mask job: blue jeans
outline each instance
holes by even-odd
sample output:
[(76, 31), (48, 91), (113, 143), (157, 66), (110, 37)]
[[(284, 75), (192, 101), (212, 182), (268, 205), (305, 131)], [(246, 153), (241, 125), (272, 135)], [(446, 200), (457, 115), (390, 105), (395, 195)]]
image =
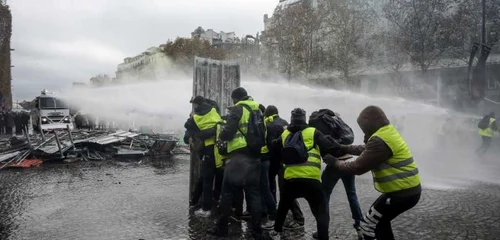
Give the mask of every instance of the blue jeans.
[(262, 206), (263, 212), (267, 213), (268, 216), (270, 220), (274, 220), (276, 216), (276, 203), (274, 198), (271, 192), (269, 184), (269, 175), (270, 161), (266, 160), (268, 161), (263, 161), (261, 162), (260, 185), (260, 192), (262, 199)]
[[(355, 176), (353, 175), (344, 174), (333, 169), (327, 166), (323, 172), (321, 177), (322, 181), (323, 188), (327, 198), (327, 202), (329, 203), (331, 194), (335, 186), (340, 179), (342, 179), (349, 203), (352, 215), (353, 220), (355, 221), (354, 226), (356, 228), (360, 226), (360, 223), (363, 218), (363, 215), (361, 211), (359, 202), (357, 197), (355, 183)], [(326, 210), (329, 211), (329, 206)]]

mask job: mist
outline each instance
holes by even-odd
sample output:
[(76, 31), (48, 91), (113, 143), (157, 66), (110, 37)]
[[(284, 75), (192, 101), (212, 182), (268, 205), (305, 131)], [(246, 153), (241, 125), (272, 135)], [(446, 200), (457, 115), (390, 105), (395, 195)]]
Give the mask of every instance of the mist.
[[(281, 117), (289, 121), (291, 109), (298, 107), (305, 109), (308, 115), (313, 111), (323, 108), (328, 108), (339, 113), (346, 123), (352, 127), (356, 135), (355, 144), (363, 144), (363, 135), (356, 121), (359, 112), (368, 105), (377, 105), (383, 109), (391, 121), (405, 116), (403, 136), (409, 145), (418, 165), (424, 188), (460, 188), (473, 186), (476, 181), (499, 184), (498, 167), (491, 158), (478, 158), (473, 151), (478, 147), (479, 141), (475, 126), (467, 120), (471, 116), (460, 116), (445, 109), (403, 99), (374, 97), (352, 92), (322, 88), (310, 87), (296, 83), (289, 83), (284, 81), (272, 82), (261, 79), (243, 77), (242, 85), (255, 100), (265, 105), (274, 105), (278, 107)], [(160, 125), (172, 131), (180, 132), (184, 130), (183, 126), (191, 111), (190, 100), (192, 96), (192, 81), (188, 76), (175, 80), (148, 82), (99, 88), (75, 89), (64, 93), (60, 96), (72, 105), (80, 107), (82, 111), (113, 121), (129, 123), (135, 121), (135, 126), (152, 125), (151, 119), (156, 115), (156, 125)], [(440, 137), (439, 132), (443, 124), (452, 115), (462, 129), (453, 136)], [(370, 177), (368, 173), (362, 177)], [(495, 151), (492, 146), (489, 151)]]

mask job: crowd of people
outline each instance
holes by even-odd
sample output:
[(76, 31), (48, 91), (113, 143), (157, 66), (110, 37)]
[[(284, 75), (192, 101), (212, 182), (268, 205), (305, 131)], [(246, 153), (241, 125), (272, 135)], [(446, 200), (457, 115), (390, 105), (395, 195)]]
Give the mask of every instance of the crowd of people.
[[(415, 206), (420, 199), (421, 189), (418, 169), (408, 146), (397, 130), (389, 121), (382, 109), (375, 106), (368, 106), (359, 114), (358, 123), (364, 134), (364, 145), (351, 145), (338, 140), (335, 132), (328, 132), (315, 126), (311, 121), (314, 112), (307, 122), (306, 111), (300, 108), (292, 109), (290, 123), (280, 117), (278, 109), (271, 105), (266, 107), (254, 100), (244, 88), (239, 87), (232, 92), (231, 97), (234, 103), (226, 116), (222, 116), (218, 106), (211, 100), (198, 96), (192, 98), (193, 111), (185, 124), (186, 130), (184, 140), (201, 159), (201, 176), (196, 184), (189, 203), (196, 216), (209, 218), (216, 209), (220, 214), (214, 227), (206, 233), (220, 237), (228, 236), (228, 225), (230, 221), (250, 220), (252, 236), (256, 239), (271, 239), (285, 229), (301, 229), (304, 225), (304, 217), (297, 199), (305, 197), (317, 222), (317, 230), (312, 237), (316, 239), (329, 239), (330, 211), (330, 196), (337, 182), (341, 179), (345, 187), (354, 222), (353, 226), (360, 239), (394, 239), (390, 222), (399, 215)], [(360, 175), (372, 171), (375, 189), (381, 193), (363, 217), (358, 200), (355, 185), (355, 175)], [(293, 221), (285, 225), (285, 218), (290, 210), (293, 216)], [(345, 161), (353, 155), (359, 156), (353, 161)], [(322, 162), (326, 163), (326, 167), (322, 173)], [(242, 208), (246, 200), (246, 211)]]
[(23, 134), (23, 130), (24, 130), (28, 129), (30, 122), (30, 116), (28, 112), (22, 111), (20, 112), (8, 111), (4, 109), (0, 113), (0, 135), (12, 135), (14, 134), (19, 135)]

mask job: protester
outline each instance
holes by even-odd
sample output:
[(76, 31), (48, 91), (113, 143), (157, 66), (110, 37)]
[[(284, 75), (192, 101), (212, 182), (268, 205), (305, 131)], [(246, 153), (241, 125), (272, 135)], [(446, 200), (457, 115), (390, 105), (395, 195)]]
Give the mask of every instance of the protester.
[(261, 163), (259, 159), (260, 152), (262, 145), (257, 150), (249, 142), (251, 129), (257, 127), (250, 124), (251, 119), (260, 113), (259, 104), (252, 99), (244, 88), (239, 87), (232, 91), (231, 97), (235, 105), (229, 109), (226, 125), (222, 129), (218, 141), (226, 142), (226, 149), (223, 149), (222, 154), (229, 156), (225, 164), (224, 177), (222, 187), (222, 196), (220, 206), (221, 216), (218, 220), (215, 227), (207, 233), (220, 237), (224, 237), (228, 235), (228, 224), (235, 192), (243, 190), (252, 216), (252, 236), (256, 239), (265, 239), (261, 226), (262, 218), (260, 191), (260, 177)]
[(329, 216), (327, 208), (327, 199), (320, 180), (321, 176), (321, 157), (327, 154), (331, 154), (335, 156), (339, 155), (340, 145), (334, 141), (330, 141), (319, 131), (314, 128), (308, 126), (306, 119), (306, 113), (303, 109), (297, 108), (292, 111), (291, 123), (278, 139), (273, 144), (273, 150), (281, 150), (282, 158), (284, 165), (284, 187), (283, 196), (279, 202), (278, 211), (274, 228), (275, 232), (282, 232), (285, 218), (295, 199), (300, 198), (305, 198), (308, 202), (317, 223), (318, 239), (329, 239)]
[[(280, 193), (280, 199), (283, 198), (284, 169), (281, 163), (281, 153), (277, 150), (273, 149), (272, 141), (279, 138), (288, 125), (288, 122), (280, 117), (277, 107), (270, 104), (265, 110), (264, 114), (267, 131), (267, 143), (270, 151), (269, 187), (275, 201), (277, 203), (276, 192), (277, 190), (276, 177), (278, 177), (278, 186)], [(297, 200), (294, 200), (291, 207), (291, 210), (294, 220), (284, 225), (283, 228), (292, 230), (302, 228), (304, 225), (304, 217)]]
[(482, 139), (482, 145), (474, 152), (479, 155), (483, 155), (488, 149), (491, 143), (491, 140), (493, 136), (494, 132), (498, 130), (495, 117), (495, 113), (491, 111), (491, 113), (487, 115), (482, 119), (478, 125), (479, 129), (479, 132), (478, 132)]
[(328, 155), (324, 159), (332, 164), (336, 169), (347, 174), (352, 174), (361, 175), (369, 171), (372, 171), (375, 189), (383, 194), (372, 205), (361, 224), (361, 228), (365, 239), (380, 239), (389, 240), (394, 239), (391, 225), (391, 221), (402, 213), (412, 208), (419, 202), (421, 191), (419, 172), (409, 147), (393, 125), (391, 125), (383, 110), (375, 106), (367, 106), (360, 114), (357, 121), (365, 136), (364, 141), (367, 145), (355, 146), (341, 146), (342, 151), (351, 154), (360, 156), (355, 161), (349, 162), (338, 161), (334, 156)]
[[(202, 161), (202, 177), (203, 181), (202, 185), (203, 193), (203, 204), (202, 208), (196, 211), (194, 215), (205, 217), (210, 217), (213, 205), (213, 184), (216, 171), (214, 149), (216, 130), (216, 124), (222, 121), (222, 119), (214, 107), (206, 103), (204, 98), (201, 96), (197, 96), (190, 101), (192, 103), (194, 112), (192, 116), (188, 119), (184, 125), (189, 135), (198, 140), (203, 142), (200, 158)], [(194, 199), (191, 205), (195, 204)]]

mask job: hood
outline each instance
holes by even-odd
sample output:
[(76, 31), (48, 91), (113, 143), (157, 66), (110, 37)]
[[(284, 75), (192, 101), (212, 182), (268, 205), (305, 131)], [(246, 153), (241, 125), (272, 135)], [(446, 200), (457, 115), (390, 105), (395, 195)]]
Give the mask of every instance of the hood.
[(300, 131), (308, 127), (308, 124), (305, 122), (293, 121), (287, 128), (287, 130), (293, 133)]
[(382, 127), (390, 124), (390, 122), (385, 114), (381, 108), (376, 106), (369, 106), (362, 110), (357, 120), (358, 124), (362, 130), (365, 135), (364, 142), (366, 143), (369, 138), (378, 130)]
[(203, 104), (199, 105), (194, 109), (194, 113), (200, 115), (204, 115), (208, 113), (212, 108), (212, 106), (207, 104)]

